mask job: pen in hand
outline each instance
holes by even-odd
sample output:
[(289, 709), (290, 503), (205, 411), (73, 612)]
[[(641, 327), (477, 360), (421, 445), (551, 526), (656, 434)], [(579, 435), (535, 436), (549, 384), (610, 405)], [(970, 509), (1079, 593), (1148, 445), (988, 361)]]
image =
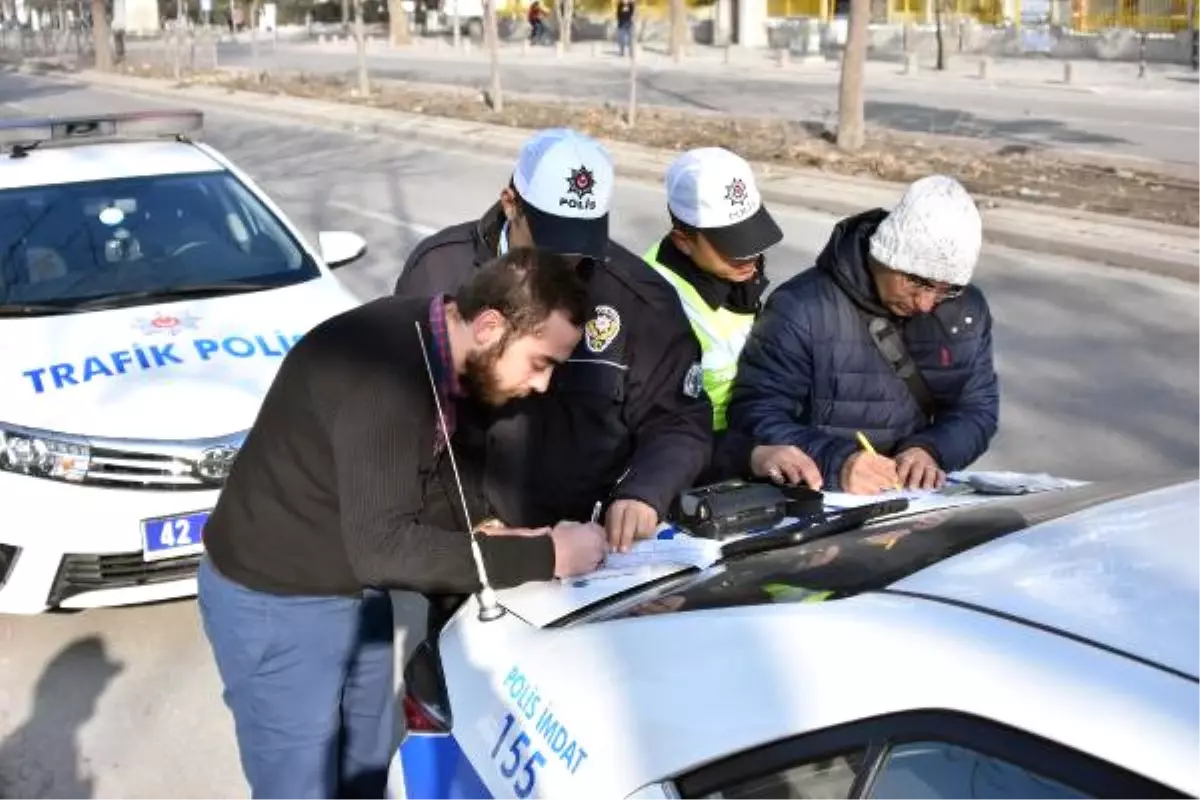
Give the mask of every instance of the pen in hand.
[[(871, 455), (878, 455), (872, 445), (863, 432), (859, 431), (856, 434), (856, 439), (865, 452)], [(899, 491), (903, 490), (903, 486), (898, 482), (894, 486), (895, 491)]]

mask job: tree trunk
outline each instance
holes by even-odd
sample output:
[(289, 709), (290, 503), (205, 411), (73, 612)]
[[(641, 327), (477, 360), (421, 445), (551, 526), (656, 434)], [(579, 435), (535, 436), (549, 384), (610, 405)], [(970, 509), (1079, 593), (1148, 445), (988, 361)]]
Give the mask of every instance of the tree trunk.
[(942, 0), (934, 0), (935, 24), (936, 52), (936, 70), (940, 71), (945, 70), (945, 51), (942, 10)]
[(670, 18), (670, 53), (673, 59), (677, 62), (681, 60), (684, 54), (688, 34), (687, 11), (685, 0), (670, 0), (669, 12)]
[(489, 54), (491, 84), (490, 85), (490, 99), (492, 110), (498, 113), (503, 111), (503, 102), (501, 76), (499, 57), (499, 44), (498, 27), (495, 0), (484, 0), (485, 26), (485, 36)]
[(1196, 70), (1200, 69), (1200, 51), (1198, 47), (1196, 27), (1196, 0), (1189, 0), (1187, 5), (1189, 46), (1191, 51), (1190, 57), (1191, 69)]
[(401, 0), (389, 0), (389, 41), (392, 46), (408, 45), (411, 41), (408, 19)]
[(560, 0), (556, 5), (556, 11), (558, 16), (559, 30), (559, 37), (564, 49), (569, 49), (572, 41), (572, 32), (574, 12), (574, 0)]
[(628, 102), (627, 121), (631, 130), (636, 125), (637, 103), (637, 59), (638, 43), (635, 37), (631, 37), (630, 51), (629, 93)]
[(94, 65), (97, 70), (103, 72), (110, 72), (113, 68), (113, 63), (110, 39), (110, 27), (106, 0), (92, 0), (93, 31), (95, 60)]
[(859, 151), (864, 144), (865, 137), (863, 79), (867, 48), (868, 26), (871, 9), (870, 0), (851, 0), (849, 27), (843, 58), (839, 90), (839, 120), (837, 134), (837, 144), (840, 149), (851, 152)]
[(363, 5), (364, 0), (354, 0), (356, 49), (357, 53), (358, 91), (360, 95), (365, 98), (369, 97), (371, 93), (368, 64)]
[(249, 24), (251, 33), (251, 47), (252, 69), (256, 80), (258, 79), (259, 69), (258, 44), (257, 36), (258, 28), (258, 16), (261, 2), (258, 0), (255, 0), (251, 3)]
[(341, 24), (343, 33), (347, 32), (349, 28), (350, 12), (350, 0), (341, 0)]

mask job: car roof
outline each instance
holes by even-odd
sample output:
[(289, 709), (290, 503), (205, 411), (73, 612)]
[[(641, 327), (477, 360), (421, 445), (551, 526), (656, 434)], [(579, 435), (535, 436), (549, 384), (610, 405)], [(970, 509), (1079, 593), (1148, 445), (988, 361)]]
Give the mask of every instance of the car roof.
[(225, 166), (201, 147), (185, 141), (165, 140), (111, 141), (65, 146), (39, 147), (15, 158), (8, 153), (0, 154), (0, 190), (28, 187), (52, 186), (62, 184), (149, 176), (203, 173), (224, 170)]
[(1017, 619), (1198, 678), (1200, 667), (1200, 482), (1190, 482), (1106, 503), (993, 540), (942, 561), (892, 584), (890, 590), (922, 595)]

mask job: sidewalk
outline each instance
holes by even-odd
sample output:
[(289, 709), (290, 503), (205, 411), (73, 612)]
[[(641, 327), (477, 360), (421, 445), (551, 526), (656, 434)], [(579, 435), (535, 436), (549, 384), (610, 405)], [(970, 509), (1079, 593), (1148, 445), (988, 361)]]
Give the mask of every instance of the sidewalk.
[[(1095, 61), (1070, 61), (1070, 83), (1064, 82), (1066, 62), (1050, 59), (1028, 58), (994, 58), (967, 54), (949, 53), (946, 70), (937, 72), (932, 56), (921, 56), (916, 74), (907, 74), (904, 62), (873, 58), (866, 63), (865, 78), (870, 81), (943, 82), (949, 80), (975, 86), (988, 85), (1098, 93), (1149, 95), (1173, 94), (1185, 97), (1197, 95), (1197, 75), (1183, 66), (1149, 65), (1146, 78), (1138, 78), (1136, 64)], [(815, 82), (836, 81), (840, 74), (840, 60), (833, 56), (810, 59), (789, 55), (782, 61), (778, 50), (725, 48), (697, 44), (690, 47), (686, 56), (678, 63), (666, 53), (664, 43), (646, 43), (639, 53), (639, 68), (703, 73), (741, 71), (740, 77)], [(507, 64), (525, 63), (626, 72), (629, 68), (628, 58), (621, 59), (613, 42), (584, 41), (561, 53), (553, 46), (530, 47), (523, 43), (503, 42), (500, 59)], [(458, 51), (449, 40), (414, 37), (410, 45), (393, 48), (383, 39), (368, 39), (368, 52), (372, 59), (486, 63), (489, 57), (486, 49), (472, 45), (465, 37)], [(278, 43), (278, 49), (313, 54), (355, 55), (356, 45), (352, 37), (305, 43)]]
[[(1200, 253), (1196, 229), (978, 196), (987, 242), (1033, 252), (1070, 256), (1097, 263), (1151, 272), (1194, 283), (1200, 282)], [(511, 157), (529, 135), (529, 130), (370, 108), (339, 103), (194, 86), (176, 87), (167, 81), (85, 72), (61, 79), (115, 90), (200, 103), (361, 134), (380, 135), (440, 148), (457, 148)], [(833, 175), (822, 172), (758, 164), (762, 195), (769, 201), (843, 216), (876, 206), (891, 207), (904, 189), (898, 184)], [(622, 177), (660, 183), (673, 153), (615, 141), (606, 141)]]

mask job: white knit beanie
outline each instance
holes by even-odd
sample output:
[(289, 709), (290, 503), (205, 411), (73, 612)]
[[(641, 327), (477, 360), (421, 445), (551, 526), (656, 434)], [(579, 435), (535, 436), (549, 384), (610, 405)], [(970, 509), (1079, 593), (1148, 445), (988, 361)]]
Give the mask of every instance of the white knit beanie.
[(909, 187), (894, 210), (882, 221), (870, 239), (870, 255), (888, 268), (934, 281), (961, 286), (970, 283), (980, 254), (982, 239), (982, 221), (975, 203), (964, 187), (955, 179), (942, 175), (934, 175), (917, 180)]

